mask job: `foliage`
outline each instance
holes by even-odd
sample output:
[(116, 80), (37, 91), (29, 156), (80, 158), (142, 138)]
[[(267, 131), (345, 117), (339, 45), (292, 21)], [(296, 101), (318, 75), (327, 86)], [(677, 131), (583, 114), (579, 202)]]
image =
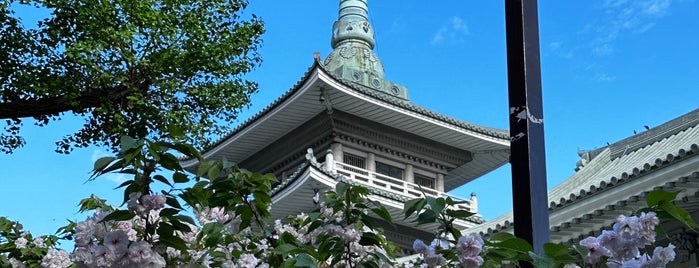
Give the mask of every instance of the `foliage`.
[(354, 186), (341, 182), (336, 185), (335, 191), (329, 191), (326, 195), (325, 202), (320, 206), (320, 211), (289, 218), (289, 223), (284, 224), (279, 221), (275, 223), (275, 232), (277, 236), (275, 253), (281, 254), (271, 264), (282, 267), (391, 267), (394, 254), (395, 246), (383, 236), (382, 231), (376, 227), (375, 220), (369, 215), (368, 211), (390, 223), (392, 220), (386, 209), (380, 203), (366, 199), (369, 192), (367, 188), (360, 186)]
[(11, 264), (20, 260), (30, 266), (38, 266), (44, 257), (48, 253), (50, 248), (56, 245), (59, 237), (55, 235), (50, 235), (35, 237), (30, 233), (23, 230), (23, 226), (19, 223), (11, 221), (4, 217), (0, 217), (0, 264)]
[[(269, 194), (276, 179), (272, 176), (252, 173), (226, 161), (203, 161), (193, 146), (181, 143), (159, 142), (122, 136), (119, 154), (96, 160), (91, 179), (112, 172), (128, 174), (134, 177), (116, 188), (125, 191), (121, 206), (113, 206), (94, 195), (80, 201), (80, 212), (91, 211), (95, 213), (81, 222), (72, 222), (58, 230), (57, 235), (35, 237), (22, 230), (21, 224), (0, 217), (0, 267), (247, 267), (407, 267), (395, 262), (395, 247), (383, 234), (376, 221), (393, 222), (387, 209), (378, 202), (369, 199), (369, 188), (339, 182), (334, 190), (326, 192), (325, 197), (315, 211), (268, 223), (272, 200)], [(439, 224), (435, 239), (429, 245), (417, 239), (412, 248), (422, 256), (413, 266), (428, 267), (498, 267), (528, 263), (536, 267), (662, 267), (675, 257), (674, 246), (658, 247), (643, 254), (643, 249), (655, 243), (656, 227), (662, 220), (678, 220), (690, 226), (695, 226), (686, 212), (672, 203), (678, 194), (658, 190), (649, 193), (646, 199), (649, 207), (641, 210), (637, 216), (620, 216), (611, 231), (604, 231), (597, 237), (588, 237), (576, 245), (544, 244), (543, 254), (536, 254), (527, 242), (508, 233), (496, 233), (485, 241), (477, 234), (463, 234), (454, 225), (455, 221), (469, 218), (474, 215), (449, 197), (426, 197), (406, 201), (404, 209), (405, 219), (412, 218), (418, 224)], [(175, 153), (201, 160), (199, 167), (194, 175), (186, 173), (180, 165)], [(59, 239), (75, 240), (75, 249), (71, 253), (54, 248)], [(153, 183), (161, 183), (166, 190), (154, 191)], [(166, 177), (161, 174), (164, 170), (173, 175)]]
[(440, 227), (435, 239), (429, 246), (418, 239), (413, 248), (424, 257), (419, 263), (431, 267), (500, 267), (506, 264), (520, 265), (523, 261), (540, 268), (576, 267), (628, 267), (663, 267), (675, 258), (674, 245), (670, 244), (666, 247), (657, 247), (651, 252), (643, 254), (642, 250), (655, 243), (656, 228), (661, 220), (676, 220), (692, 228), (697, 226), (686, 211), (672, 203), (678, 194), (656, 189), (647, 195), (646, 199), (648, 207), (637, 212), (638, 216), (619, 216), (611, 231), (604, 230), (598, 237), (589, 237), (580, 241), (580, 246), (549, 243), (544, 244), (542, 254), (535, 254), (532, 246), (526, 241), (508, 233), (502, 232), (493, 234), (489, 239), (484, 241), (476, 234), (463, 235), (453, 228), (453, 221), (459, 219), (466, 219), (473, 214), (467, 211), (458, 209), (456, 202), (448, 198), (438, 198), (428, 197), (409, 200), (404, 207), (406, 219), (414, 215), (416, 224), (438, 223)]
[[(160, 142), (122, 137), (119, 152), (115, 157), (104, 157), (96, 161), (91, 179), (112, 172), (127, 174), (133, 177), (116, 188), (125, 191), (121, 208), (110, 205), (105, 200), (93, 195), (80, 201), (80, 212), (91, 211), (95, 213), (83, 221), (73, 222), (59, 230), (63, 239), (75, 240), (75, 248), (71, 254), (50, 248), (59, 237), (53, 235), (44, 248), (23, 247), (31, 236), (28, 232), (20, 234), (21, 225), (3, 219), (3, 228), (14, 231), (3, 232), (0, 248), (8, 249), (0, 253), (0, 266), (9, 265), (16, 267), (46, 265), (60, 253), (63, 258), (54, 267), (73, 265), (92, 267), (163, 267), (168, 266), (223, 267), (372, 267), (379, 264), (390, 268), (394, 247), (382, 234), (368, 212), (391, 223), (390, 214), (381, 204), (366, 198), (369, 192), (367, 188), (340, 183), (334, 191), (328, 191), (319, 211), (293, 218), (288, 222), (277, 221), (272, 228), (266, 222), (271, 204), (270, 189), (275, 177), (246, 171), (227, 161), (202, 161), (193, 178), (183, 170), (174, 154), (176, 152), (192, 158), (202, 159), (193, 147), (179, 143)], [(154, 191), (154, 183), (161, 183), (166, 189), (159, 192)], [(167, 170), (172, 176), (159, 175)], [(194, 212), (196, 220), (190, 216)]]
[[(25, 118), (34, 117), (36, 125), (43, 126), (69, 112), (82, 116), (86, 121), (83, 128), (57, 142), (57, 152), (68, 153), (75, 147), (83, 147), (93, 144), (117, 147), (121, 134), (137, 138), (153, 137), (160, 140), (188, 141), (198, 147), (209, 145), (212, 133), (219, 135), (229, 130), (228, 124), (249, 101), (249, 95), (257, 91), (257, 84), (246, 80), (242, 77), (262, 61), (256, 52), (261, 44), (260, 36), (264, 31), (262, 21), (255, 16), (244, 18), (242, 12), (248, 4), (247, 0), (155, 0), (133, 1), (122, 0), (104, 1), (32, 0), (0, 0), (0, 104), (0, 119), (6, 119), (5, 131), (0, 136), (0, 151), (9, 153), (26, 143), (19, 132)], [(34, 27), (27, 27), (14, 10), (21, 5), (35, 7), (50, 14)]]

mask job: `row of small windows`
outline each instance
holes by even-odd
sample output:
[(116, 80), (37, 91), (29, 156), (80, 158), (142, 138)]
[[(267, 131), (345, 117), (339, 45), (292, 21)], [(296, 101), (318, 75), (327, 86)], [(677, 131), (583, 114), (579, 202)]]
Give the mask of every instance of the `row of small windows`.
[[(402, 168), (378, 161), (375, 161), (375, 172), (386, 176), (400, 180), (404, 180), (404, 169)], [(351, 171), (358, 173), (362, 173), (366, 175), (366, 158), (352, 154), (348, 153), (343, 153), (343, 159), (344, 163), (351, 166), (359, 168), (355, 170), (350, 167), (347, 168)], [(423, 187), (426, 187), (431, 189), (435, 189), (435, 182), (434, 178), (433, 178), (416, 173), (413, 173), (414, 183)]]

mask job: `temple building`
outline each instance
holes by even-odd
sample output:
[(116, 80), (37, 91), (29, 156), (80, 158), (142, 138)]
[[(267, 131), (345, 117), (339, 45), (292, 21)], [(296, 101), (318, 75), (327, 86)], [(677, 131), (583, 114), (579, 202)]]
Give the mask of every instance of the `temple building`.
[[(402, 222), (404, 201), (425, 195), (440, 197), (449, 196), (448, 192), (507, 163), (509, 156), (509, 134), (506, 130), (484, 127), (439, 114), (410, 102), (407, 88), (386, 79), (381, 61), (373, 51), (375, 43), (373, 28), (368, 19), (367, 0), (340, 0), (338, 19), (332, 27), (331, 45), (333, 50), (323, 61), (318, 53), (303, 77), (279, 98), (217, 142), (202, 154), (205, 159), (225, 159), (238, 163), (241, 167), (257, 172), (275, 174), (280, 181), (272, 190), (272, 218), (276, 219), (317, 209), (318, 205), (313, 199), (316, 194), (332, 189), (340, 181), (367, 186), (372, 192), (370, 198), (381, 202), (393, 216), (395, 226), (384, 226), (387, 237), (408, 254), (416, 237), (430, 241), (434, 236), (436, 225), (417, 226), (412, 222)], [(477, 198), (473, 195), (465, 198), (451, 196), (454, 200), (463, 201), (461, 207), (477, 214), (467, 220), (454, 223), (461, 229), (467, 229), (484, 222), (478, 211)], [(198, 164), (196, 160), (184, 160), (182, 165), (191, 171)]]
[[(456, 197), (446, 193), (507, 163), (510, 155), (509, 131), (477, 125), (436, 113), (411, 102), (406, 87), (386, 79), (381, 61), (374, 52), (374, 30), (369, 22), (367, 0), (340, 0), (338, 20), (332, 25), (331, 45), (333, 50), (324, 60), (317, 54), (303, 77), (272, 103), (211, 146), (201, 155), (208, 160), (226, 159), (255, 172), (275, 174), (280, 181), (272, 189), (272, 220), (318, 209), (317, 198), (340, 182), (363, 185), (371, 190), (371, 199), (381, 202), (393, 216), (395, 226), (383, 225), (387, 237), (403, 250), (402, 255), (409, 255), (414, 239), (432, 240), (437, 225), (420, 225), (403, 221), (403, 206), (405, 201), (425, 195), (440, 197), (448, 196), (463, 202), (461, 207), (477, 214), (467, 220), (454, 222), (464, 233), (477, 232), (486, 237), (500, 231), (513, 232), (513, 218), (511, 212), (486, 223), (480, 215), (476, 196)], [(551, 190), (548, 195), (552, 243), (575, 243), (588, 236), (595, 236), (605, 229), (610, 229), (619, 214), (627, 215), (645, 206), (645, 196), (654, 189), (679, 191), (678, 202), (696, 220), (699, 216), (699, 108), (661, 125), (598, 149), (580, 152), (575, 174)], [(662, 246), (671, 242), (676, 246), (677, 258), (669, 267), (698, 267), (697, 232), (673, 223), (666, 223), (662, 226), (669, 234), (657, 239)], [(192, 159), (181, 162), (186, 169), (195, 171), (198, 161)]]

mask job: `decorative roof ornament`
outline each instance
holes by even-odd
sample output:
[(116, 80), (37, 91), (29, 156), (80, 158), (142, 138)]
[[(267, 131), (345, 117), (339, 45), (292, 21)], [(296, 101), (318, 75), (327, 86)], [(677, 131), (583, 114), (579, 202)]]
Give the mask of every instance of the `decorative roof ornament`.
[(374, 30), (368, 19), (368, 9), (367, 0), (340, 0), (338, 20), (334, 23), (332, 32), (331, 45), (333, 50), (324, 61), (325, 68), (337, 76), (356, 84), (364, 86), (392, 96), (408, 100), (407, 89), (403, 86), (396, 84), (385, 79), (383, 66), (379, 58), (373, 51), (375, 45)]

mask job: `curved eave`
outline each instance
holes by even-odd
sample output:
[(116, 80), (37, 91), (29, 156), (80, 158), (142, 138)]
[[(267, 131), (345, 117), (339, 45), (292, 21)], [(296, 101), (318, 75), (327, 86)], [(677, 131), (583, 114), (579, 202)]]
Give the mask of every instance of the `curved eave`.
[[(360, 87), (346, 81), (339, 80), (329, 73), (316, 61), (303, 78), (297, 85), (259, 113), (232, 132), (210, 149), (203, 153), (204, 159), (225, 159), (235, 162), (241, 162), (318, 114), (326, 110), (325, 104), (319, 101), (321, 87), (326, 91), (326, 99), (334, 110), (339, 110), (461, 149), (473, 152), (473, 161), (455, 169), (445, 177), (445, 190), (448, 191), (480, 176), (506, 163), (509, 155), (509, 142), (506, 131), (472, 124), (435, 113), (406, 101), (369, 89)], [(192, 171), (198, 163), (195, 159), (184, 159), (181, 164)]]

